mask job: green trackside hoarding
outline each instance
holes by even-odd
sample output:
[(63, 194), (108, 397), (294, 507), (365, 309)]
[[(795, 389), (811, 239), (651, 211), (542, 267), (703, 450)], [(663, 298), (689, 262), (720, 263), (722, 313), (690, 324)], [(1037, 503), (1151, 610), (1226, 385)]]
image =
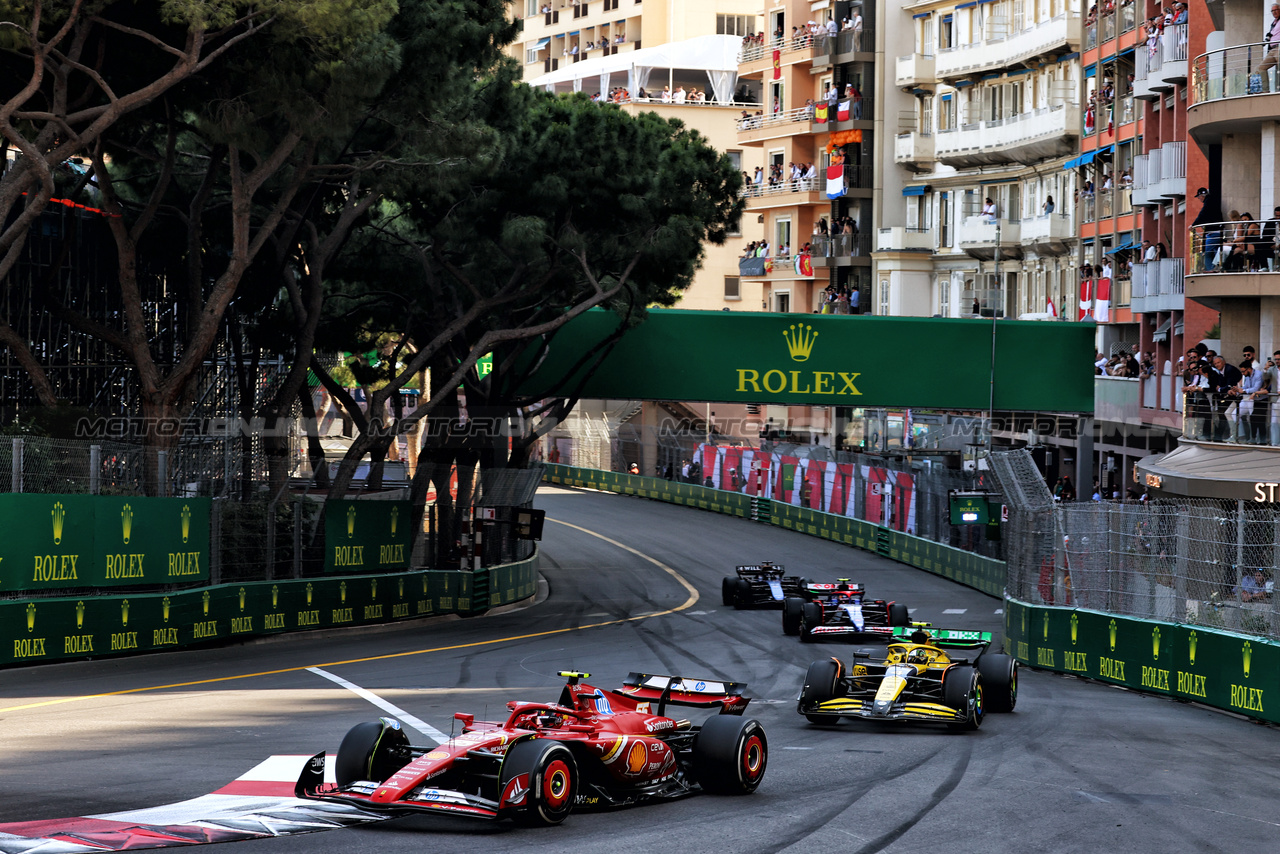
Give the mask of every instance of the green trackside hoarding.
[(56, 590), (68, 588), (171, 584), (209, 579), (210, 520), (211, 500), (207, 498), (114, 497), (83, 495), (5, 494), (0, 495), (0, 519), (5, 520), (4, 535), (0, 540), (0, 592)]
[(1005, 606), (1005, 632), (1007, 651), (1031, 666), (1073, 674), (1181, 700), (1198, 702), (1274, 723), (1280, 723), (1280, 645), (1265, 638), (1232, 633), (1214, 628), (1135, 619), (1082, 610), (1035, 606), (1007, 599)]
[(727, 312), (652, 310), (642, 324), (626, 332), (579, 391), (578, 361), (617, 328), (617, 315), (596, 309), (572, 320), (552, 338), (546, 358), (517, 391), (539, 398), (573, 389), (585, 398), (682, 400), (939, 409), (1092, 412), (1094, 408), (1093, 371), (1095, 325), (1089, 323)]
[(411, 527), (413, 516), (412, 502), (404, 501), (363, 500), (359, 501), (330, 501), (325, 504), (325, 568), (327, 572), (389, 571), (409, 568), (411, 556)]

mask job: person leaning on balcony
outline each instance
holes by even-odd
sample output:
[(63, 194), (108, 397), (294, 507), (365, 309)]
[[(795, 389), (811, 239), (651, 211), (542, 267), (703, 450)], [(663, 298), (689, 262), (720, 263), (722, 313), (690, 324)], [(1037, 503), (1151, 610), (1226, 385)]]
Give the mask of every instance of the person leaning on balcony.
[(1265, 265), (1265, 271), (1271, 271), (1275, 269), (1276, 252), (1280, 247), (1280, 205), (1273, 210), (1273, 218), (1262, 224), (1261, 235), (1261, 244), (1266, 253), (1264, 257)]
[(1184, 24), (1188, 22), (1188, 12), (1186, 4), (1181, 2), (1177, 2), (1174, 7), (1174, 18), (1172, 23), (1175, 25)]
[(1042, 213), (1046, 215), (1054, 213), (1055, 205), (1052, 195), (1047, 195), (1042, 207)]
[(981, 212), (981, 216), (984, 222), (989, 223), (995, 223), (998, 217), (997, 206), (992, 198), (988, 197), (984, 200), (984, 205)]
[(1269, 70), (1277, 65), (1278, 54), (1280, 54), (1280, 2), (1272, 3), (1270, 8), (1272, 19), (1265, 32), (1266, 52), (1265, 56), (1256, 68), (1255, 73), (1261, 77), (1261, 92), (1270, 92), (1269, 82), (1270, 78)]

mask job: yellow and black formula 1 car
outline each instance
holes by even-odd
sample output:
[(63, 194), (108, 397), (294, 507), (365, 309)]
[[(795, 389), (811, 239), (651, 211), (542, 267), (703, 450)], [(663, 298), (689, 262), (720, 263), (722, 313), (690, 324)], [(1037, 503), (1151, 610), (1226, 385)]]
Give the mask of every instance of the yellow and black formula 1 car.
[[(843, 717), (871, 720), (940, 723), (957, 730), (977, 730), (986, 712), (1012, 712), (1017, 700), (1017, 662), (1009, 655), (988, 651), (993, 639), (992, 633), (917, 627), (894, 627), (894, 640), (877, 656), (869, 649), (856, 650), (848, 673), (840, 660), (833, 658), (812, 662), (807, 672), (796, 710), (812, 723), (835, 724)], [(957, 650), (977, 650), (973, 658), (956, 656)]]

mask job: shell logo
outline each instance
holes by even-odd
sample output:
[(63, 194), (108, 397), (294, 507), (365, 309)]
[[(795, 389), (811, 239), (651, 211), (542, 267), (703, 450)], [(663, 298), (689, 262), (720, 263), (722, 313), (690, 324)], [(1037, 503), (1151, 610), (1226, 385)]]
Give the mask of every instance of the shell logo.
[(647, 749), (644, 743), (637, 741), (632, 746), (627, 757), (627, 768), (630, 773), (637, 774), (644, 768), (647, 761)]
[(432, 751), (426, 754), (426, 758), (432, 760), (438, 760), (448, 758), (450, 754), (445, 751)]

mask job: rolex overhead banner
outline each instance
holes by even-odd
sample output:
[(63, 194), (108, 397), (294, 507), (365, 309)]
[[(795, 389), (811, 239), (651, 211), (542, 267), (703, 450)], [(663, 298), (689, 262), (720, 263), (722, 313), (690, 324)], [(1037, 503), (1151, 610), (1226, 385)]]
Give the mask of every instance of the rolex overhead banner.
[(412, 503), (405, 501), (361, 500), (357, 501), (330, 501), (326, 503), (325, 542), (325, 569), (329, 572), (354, 572), (408, 569), (410, 560)]
[(210, 498), (164, 498), (63, 495), (4, 494), (0, 496), (0, 519), (5, 535), (0, 540), (0, 592), (90, 587), (173, 584), (209, 579)]
[[(575, 318), (551, 338), (544, 359), (516, 391), (533, 399), (573, 393), (583, 398), (672, 400), (982, 410), (1093, 412), (1094, 325), (1064, 322), (925, 318), (673, 310), (651, 310), (644, 321), (625, 333), (581, 387), (583, 364), (595, 364), (588, 355), (618, 326), (615, 314), (597, 309)], [(529, 351), (519, 357), (527, 362), (542, 355)]]

